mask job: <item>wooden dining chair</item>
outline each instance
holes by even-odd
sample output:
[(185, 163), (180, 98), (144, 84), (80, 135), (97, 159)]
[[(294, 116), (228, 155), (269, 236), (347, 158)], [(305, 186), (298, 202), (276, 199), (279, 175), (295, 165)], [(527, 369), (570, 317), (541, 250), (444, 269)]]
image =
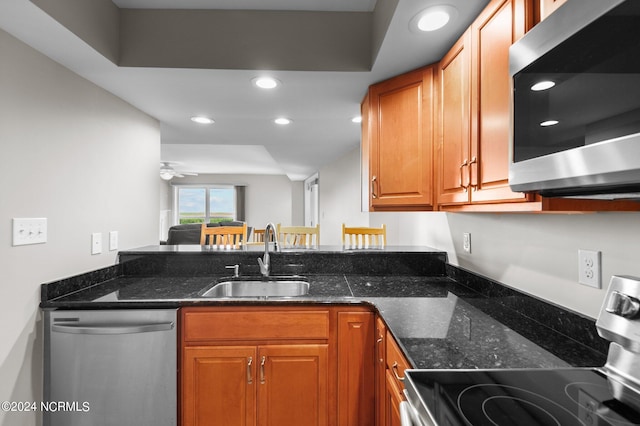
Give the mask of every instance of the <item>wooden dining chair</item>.
[(241, 248), (239, 247), (247, 241), (247, 224), (245, 223), (241, 226), (219, 226), (209, 227), (205, 224), (202, 223), (200, 245), (207, 245), (211, 247), (216, 246), (219, 248)]
[(342, 243), (343, 247), (352, 248), (384, 248), (386, 245), (386, 226), (384, 223), (380, 228), (368, 227), (347, 227), (343, 222), (342, 227)]
[(265, 229), (254, 229), (253, 232), (251, 240), (252, 243), (264, 243), (264, 239)]
[(303, 248), (318, 247), (320, 243), (319, 224), (314, 227), (298, 226), (282, 226), (278, 223), (277, 228), (278, 240), (281, 247), (286, 248)]

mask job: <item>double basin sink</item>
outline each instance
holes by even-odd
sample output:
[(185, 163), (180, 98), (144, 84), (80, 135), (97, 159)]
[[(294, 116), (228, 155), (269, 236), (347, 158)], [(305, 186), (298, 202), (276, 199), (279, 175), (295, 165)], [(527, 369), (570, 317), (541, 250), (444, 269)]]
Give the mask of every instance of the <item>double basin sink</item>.
[(274, 276), (272, 277), (243, 277), (224, 280), (207, 287), (200, 292), (199, 296), (205, 298), (234, 298), (267, 297), (295, 297), (307, 295), (309, 291), (309, 282), (305, 277), (297, 276)]

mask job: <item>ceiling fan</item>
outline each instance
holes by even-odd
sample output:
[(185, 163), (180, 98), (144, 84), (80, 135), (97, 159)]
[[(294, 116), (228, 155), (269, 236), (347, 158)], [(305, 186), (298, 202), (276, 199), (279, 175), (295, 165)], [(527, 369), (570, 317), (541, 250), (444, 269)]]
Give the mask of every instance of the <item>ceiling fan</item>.
[(197, 176), (197, 173), (177, 172), (172, 166), (178, 165), (181, 163), (169, 162), (160, 162), (160, 177), (164, 180), (170, 181), (174, 177), (178, 177), (180, 178), (186, 175), (193, 176)]

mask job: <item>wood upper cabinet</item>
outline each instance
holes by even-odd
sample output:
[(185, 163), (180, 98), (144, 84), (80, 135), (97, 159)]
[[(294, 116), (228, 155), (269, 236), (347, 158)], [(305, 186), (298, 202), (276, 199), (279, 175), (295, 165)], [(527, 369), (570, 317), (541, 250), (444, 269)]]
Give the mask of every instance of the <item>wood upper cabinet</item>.
[(509, 47), (524, 34), (525, 29), (529, 26), (527, 18), (529, 8), (524, 7), (522, 0), (493, 0), (483, 11), (471, 26), (471, 135), (469, 168), (470, 182), (469, 194), (471, 203), (527, 201), (531, 200), (524, 194), (512, 192), (508, 184), (509, 165), (510, 121), (510, 102)]
[(368, 104), (363, 109), (363, 153), (368, 152), (368, 181), (369, 207), (371, 211), (394, 210), (433, 210), (433, 154), (432, 147), (434, 116), (434, 83), (436, 67), (429, 66), (399, 76), (371, 86), (368, 95)]
[[(492, 0), (470, 27), (440, 62), (439, 80), (440, 98), (439, 172), (438, 203), (442, 207), (483, 203), (501, 203), (530, 201), (525, 194), (512, 192), (508, 185), (510, 108), (509, 46), (522, 35), (532, 22), (531, 8), (525, 0)], [(509, 209), (503, 205), (499, 209)]]
[(438, 205), (465, 203), (469, 202), (469, 175), (468, 170), (470, 159), (470, 95), (469, 91), (470, 81), (470, 32), (466, 31), (439, 63), (438, 83), (439, 93), (439, 111), (437, 155), (437, 169)]

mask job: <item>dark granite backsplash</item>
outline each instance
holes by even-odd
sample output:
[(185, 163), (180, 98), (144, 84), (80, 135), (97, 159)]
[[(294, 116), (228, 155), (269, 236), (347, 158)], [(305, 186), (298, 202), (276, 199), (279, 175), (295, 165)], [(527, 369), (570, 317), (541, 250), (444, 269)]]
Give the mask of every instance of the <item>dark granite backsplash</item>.
[[(468, 300), (485, 312), (495, 311), (495, 317), (526, 337), (535, 337), (535, 340), (544, 340), (545, 336), (531, 336), (529, 331), (535, 329), (528, 326), (526, 319), (540, 323), (554, 331), (565, 335), (603, 354), (607, 354), (609, 342), (598, 335), (594, 320), (526, 294), (495, 281), (452, 265), (446, 265), (447, 275), (457, 282), (477, 292), (484, 297)], [(499, 309), (492, 309), (492, 305), (497, 303), (520, 314), (511, 316)], [(552, 344), (557, 346), (558, 340), (554, 339)]]
[[(290, 252), (270, 253), (271, 263), (271, 270), (274, 275), (283, 274), (331, 274), (410, 275), (445, 276), (446, 253), (397, 252), (362, 250), (358, 251), (333, 253), (329, 252), (300, 251)], [(262, 254), (256, 251), (248, 252), (219, 251), (215, 252), (162, 253), (144, 256), (144, 260), (137, 254), (120, 253), (120, 260), (123, 264), (125, 275), (202, 276), (229, 273), (225, 266), (239, 264), (240, 273), (246, 275), (260, 275), (257, 259)]]

